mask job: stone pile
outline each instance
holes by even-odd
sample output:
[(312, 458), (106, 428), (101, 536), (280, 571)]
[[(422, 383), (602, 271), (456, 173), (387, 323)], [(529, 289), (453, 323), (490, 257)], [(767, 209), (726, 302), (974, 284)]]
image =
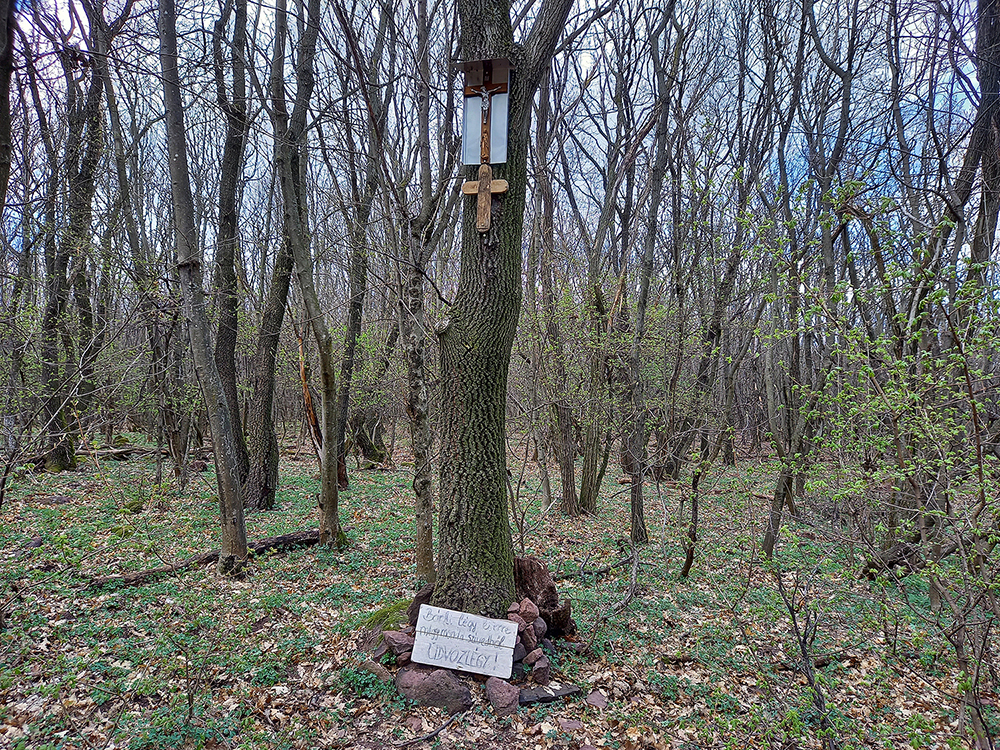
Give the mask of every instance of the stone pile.
[[(517, 624), (518, 631), (513, 656), (513, 667), (510, 681), (490, 676), (484, 683), (485, 694), (498, 716), (510, 715), (521, 705), (550, 701), (579, 692), (578, 686), (553, 683), (550, 659), (556, 647), (553, 639), (575, 633), (576, 627), (570, 615), (570, 602), (560, 602), (553, 580), (545, 565), (535, 558), (516, 558), (515, 563), (515, 582), (519, 600), (511, 603), (507, 610), (507, 619)], [(433, 584), (421, 588), (407, 610), (408, 624), (397, 631), (385, 631), (380, 645), (373, 655), (375, 666), (387, 654), (392, 654), (399, 669), (394, 679), (397, 690), (404, 696), (421, 704), (441, 707), (453, 713), (468, 709), (472, 704), (471, 690), (458, 675), (466, 673), (418, 664), (411, 661), (416, 624), (421, 604), (429, 604), (433, 593)], [(583, 644), (567, 642), (568, 650), (580, 651)], [(482, 675), (471, 675), (481, 681)]]

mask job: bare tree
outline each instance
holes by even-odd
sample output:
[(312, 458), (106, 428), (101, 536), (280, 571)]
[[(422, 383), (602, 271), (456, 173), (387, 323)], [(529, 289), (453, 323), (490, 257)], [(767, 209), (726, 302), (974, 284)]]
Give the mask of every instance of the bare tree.
[(315, 340), (319, 358), (322, 389), (320, 524), (320, 544), (338, 547), (346, 546), (347, 540), (340, 524), (338, 506), (336, 419), (337, 392), (332, 335), (314, 283), (312, 250), (310, 240), (306, 187), (303, 181), (307, 114), (315, 82), (313, 65), (320, 22), (319, 0), (309, 0), (306, 6), (299, 5), (301, 36), (298, 42), (295, 69), (296, 92), (290, 113), (288, 109), (284, 80), (285, 50), (288, 39), (288, 9), (284, 0), (279, 0), (276, 10), (275, 38), (271, 72), (271, 114), (275, 140), (275, 165), (282, 196), (284, 232), (291, 249), (307, 318)]
[(159, 9), (160, 60), (164, 93), (168, 163), (170, 168), (178, 271), (184, 295), (185, 313), (188, 319), (192, 353), (209, 417), (219, 489), (222, 541), (218, 566), (221, 573), (238, 574), (246, 563), (247, 550), (241, 481), (233, 418), (212, 353), (209, 325), (202, 286), (202, 252), (197, 239), (194, 204), (188, 167), (183, 104), (178, 66), (175, 0), (160, 0)]

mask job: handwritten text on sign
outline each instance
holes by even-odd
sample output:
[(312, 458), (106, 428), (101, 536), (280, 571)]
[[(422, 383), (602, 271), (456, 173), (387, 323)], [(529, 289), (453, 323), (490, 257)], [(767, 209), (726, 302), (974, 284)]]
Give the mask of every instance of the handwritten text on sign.
[(420, 608), (411, 660), (415, 662), (505, 678), (510, 678), (518, 624), (512, 621), (492, 619), (424, 604)]

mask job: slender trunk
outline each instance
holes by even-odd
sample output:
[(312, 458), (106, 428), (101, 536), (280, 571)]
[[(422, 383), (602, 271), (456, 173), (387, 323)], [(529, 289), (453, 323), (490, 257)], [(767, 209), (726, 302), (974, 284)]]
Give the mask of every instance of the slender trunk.
[(246, 428), (249, 468), (245, 490), (246, 507), (264, 510), (274, 509), (278, 482), (279, 449), (273, 417), (276, 360), (292, 271), (294, 263), (290, 244), (287, 237), (281, 243), (275, 262), (259, 330), (257, 346), (251, 373), (251, 391)]
[(231, 66), (232, 86), (231, 97), (226, 90), (223, 45), (226, 27), (234, 5), (234, 0), (227, 0), (213, 30), (214, 72), (218, 102), (225, 116), (226, 128), (220, 173), (216, 260), (215, 292), (218, 311), (218, 323), (215, 351), (215, 360), (227, 401), (231, 410), (238, 469), (241, 481), (245, 481), (250, 468), (246, 442), (240, 422), (235, 357), (238, 335), (238, 289), (235, 263), (238, 243), (239, 197), (241, 172), (244, 156), (247, 128), (245, 59), (247, 12), (246, 0), (235, 0), (235, 16), (231, 48)]
[(10, 100), (10, 87), (14, 66), (13, 50), (16, 27), (16, 0), (0, 0), (0, 217), (2, 217), (5, 209), (11, 168), (12, 142)]
[(581, 415), (584, 427), (579, 503), (583, 512), (595, 516), (598, 510), (598, 501), (611, 449), (610, 431), (602, 430), (602, 408), (597, 407), (606, 401), (605, 392), (608, 386), (605, 367), (606, 359), (603, 342), (604, 336), (604, 320), (608, 317), (601, 288), (599, 272), (592, 254), (588, 272), (588, 285), (593, 294), (590, 315), (591, 346), (588, 358), (588, 390), (592, 406)]
[[(348, 308), (348, 316), (343, 357), (341, 363), (341, 373), (340, 388), (337, 399), (338, 409), (338, 417), (335, 435), (338, 463), (338, 485), (340, 489), (346, 489), (349, 483), (346, 462), (346, 436), (349, 414), (350, 396), (353, 374), (356, 362), (357, 343), (362, 331), (362, 317), (367, 286), (367, 245), (366, 228), (368, 216), (366, 211), (364, 216), (360, 218), (351, 238), (351, 253), (349, 273), (350, 293)], [(367, 204), (370, 211), (371, 199)]]
[(231, 414), (211, 349), (209, 327), (202, 284), (202, 254), (197, 239), (194, 216), (194, 205), (188, 168), (183, 106), (177, 61), (176, 18), (174, 0), (159, 0), (160, 57), (163, 85), (168, 157), (172, 193), (178, 273), (180, 277), (195, 369), (200, 383), (210, 423), (219, 493), (222, 537), (218, 567), (222, 574), (238, 574), (246, 563), (247, 549), (237, 451)]
[[(663, 20), (650, 40), (658, 90), (656, 106), (658, 114), (654, 143), (654, 162), (650, 177), (650, 200), (646, 221), (646, 232), (639, 262), (639, 288), (637, 300), (635, 325), (629, 359), (628, 378), (630, 386), (632, 415), (629, 434), (622, 438), (628, 442), (624, 447), (628, 458), (628, 471), (631, 480), (630, 495), (630, 537), (633, 545), (648, 542), (648, 533), (645, 525), (643, 487), (647, 456), (647, 446), (650, 432), (645, 401), (645, 383), (642, 373), (642, 348), (646, 330), (649, 291), (653, 267), (653, 256), (658, 234), (660, 206), (667, 166), (670, 113), (669, 109), (670, 83), (662, 63), (659, 46), (660, 38), (673, 11), (672, 2), (664, 11)], [(675, 44), (678, 54), (683, 40), (682, 34)]]
[(317, 346), (320, 368), (322, 403), (321, 415), (322, 445), (320, 451), (320, 544), (342, 548), (348, 542), (339, 521), (337, 472), (336, 419), (337, 392), (332, 336), (314, 284), (312, 255), (303, 172), (306, 115), (315, 83), (313, 67), (320, 21), (320, 0), (309, 0), (299, 42), (295, 69), (296, 93), (292, 113), (287, 112), (284, 83), (284, 56), (288, 33), (288, 20), (285, 0), (279, 0), (276, 7), (274, 48), (271, 73), (272, 116), (275, 134), (275, 167), (282, 196), (284, 227), (290, 245), (305, 309)]
[(542, 300), (544, 308), (547, 344), (551, 347), (554, 372), (554, 413), (556, 454), (560, 469), (562, 493), (561, 508), (563, 514), (572, 517), (580, 516), (581, 510), (576, 488), (575, 470), (576, 446), (572, 409), (565, 392), (568, 378), (562, 341), (562, 333), (558, 322), (554, 286), (554, 261), (555, 247), (554, 224), (554, 193), (551, 177), (544, 165), (552, 136), (550, 129), (550, 91), (549, 80), (551, 72), (547, 70), (540, 86), (537, 130), (538, 154), (537, 186), (540, 202), (540, 225)]
[(413, 488), (415, 497), (415, 545), (417, 578), (432, 583), (436, 577), (433, 544), (433, 508), (432, 459), (425, 356), (426, 346), (426, 321), (424, 307), (424, 266), (425, 254), (422, 250), (421, 238), (411, 232), (407, 237), (410, 259), (405, 275), (403, 294), (401, 299), (400, 330), (407, 356), (407, 390), (406, 412), (408, 416), (414, 464)]

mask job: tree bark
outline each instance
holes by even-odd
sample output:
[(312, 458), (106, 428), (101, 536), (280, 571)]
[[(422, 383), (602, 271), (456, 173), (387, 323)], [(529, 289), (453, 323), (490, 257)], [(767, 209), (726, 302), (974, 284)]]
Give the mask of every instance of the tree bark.
[(294, 262), (289, 239), (284, 236), (276, 257), (258, 334), (258, 340), (251, 373), (251, 393), (247, 417), (246, 436), (249, 462), (245, 491), (246, 505), (254, 509), (269, 510), (275, 507), (278, 478), (279, 449), (273, 415), (277, 353)]
[(554, 222), (555, 204), (552, 180), (545, 165), (553, 134), (550, 129), (550, 92), (549, 79), (552, 72), (547, 68), (540, 85), (537, 131), (537, 187), (540, 205), (540, 226), (542, 299), (545, 317), (545, 333), (548, 345), (552, 348), (552, 357), (554, 369), (554, 396), (553, 405), (556, 454), (560, 469), (561, 485), (561, 510), (564, 515), (575, 517), (581, 513), (576, 487), (575, 470), (576, 446), (573, 415), (566, 391), (568, 379), (560, 327), (558, 322), (554, 287), (554, 263), (555, 245)]
[(424, 307), (424, 269), (427, 255), (420, 237), (411, 232), (406, 239), (410, 257), (404, 278), (403, 293), (400, 300), (400, 331), (407, 357), (407, 390), (406, 411), (409, 423), (414, 464), (413, 490), (414, 494), (416, 571), (418, 579), (434, 583), (436, 576), (433, 553), (433, 502), (432, 457), (426, 365), (425, 361), (426, 343), (426, 319)]
[(2, 217), (5, 208), (11, 168), (12, 143), (10, 99), (10, 87), (14, 66), (14, 57), (13, 53), (16, 24), (15, 10), (16, 0), (0, 0), (0, 217)]
[[(247, 11), (246, 0), (227, 0), (214, 27), (212, 38), (217, 101), (225, 116), (226, 128), (220, 172), (216, 259), (215, 293), (218, 311), (218, 322), (215, 351), (215, 361), (232, 414), (235, 446), (240, 479), (245, 483), (249, 469), (247, 446), (240, 421), (235, 358), (238, 335), (238, 294), (235, 262), (238, 243), (239, 191), (248, 125), (246, 106), (246, 83), (245, 60)], [(233, 35), (230, 47), (232, 86), (231, 95), (226, 92), (224, 43), (225, 31), (235, 3)]]

